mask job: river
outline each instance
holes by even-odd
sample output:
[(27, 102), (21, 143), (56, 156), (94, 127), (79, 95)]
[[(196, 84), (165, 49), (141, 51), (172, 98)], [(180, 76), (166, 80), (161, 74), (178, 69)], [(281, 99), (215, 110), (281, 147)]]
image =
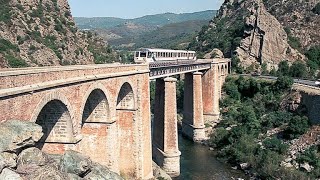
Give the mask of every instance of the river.
[(249, 179), (244, 174), (244, 173), (238, 170), (234, 170), (227, 164), (221, 162), (216, 159), (214, 151), (210, 151), (208, 147), (195, 143), (194, 143), (179, 135), (179, 149), (181, 152), (180, 165), (181, 169), (181, 173), (180, 177), (174, 179), (177, 180), (228, 180), (240, 178), (245, 179)]

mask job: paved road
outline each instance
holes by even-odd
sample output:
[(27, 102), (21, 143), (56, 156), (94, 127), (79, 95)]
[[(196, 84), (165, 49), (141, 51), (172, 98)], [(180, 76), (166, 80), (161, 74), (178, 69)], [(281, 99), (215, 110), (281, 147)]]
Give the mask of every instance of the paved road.
[[(320, 86), (315, 84), (316, 81), (307, 80), (303, 79), (294, 79), (294, 83), (302, 84), (312, 86), (318, 87)], [(258, 76), (254, 76), (250, 74), (241, 74), (241, 76), (249, 76), (256, 77), (264, 79), (276, 80), (278, 78), (274, 76), (266, 76), (262, 75)]]

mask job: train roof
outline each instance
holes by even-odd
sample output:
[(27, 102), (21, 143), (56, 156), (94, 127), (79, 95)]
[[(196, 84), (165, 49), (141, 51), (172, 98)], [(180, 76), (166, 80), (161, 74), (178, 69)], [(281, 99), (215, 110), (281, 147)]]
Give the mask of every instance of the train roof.
[(164, 49), (154, 48), (142, 48), (138, 50), (142, 51), (157, 52), (173, 52), (188, 53), (195, 53), (195, 51), (181, 50)]

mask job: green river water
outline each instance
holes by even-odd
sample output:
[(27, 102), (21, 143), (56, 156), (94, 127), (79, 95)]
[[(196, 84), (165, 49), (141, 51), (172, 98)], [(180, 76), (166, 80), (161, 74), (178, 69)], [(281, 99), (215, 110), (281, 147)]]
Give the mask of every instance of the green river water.
[(181, 173), (180, 177), (174, 179), (177, 180), (228, 180), (241, 178), (244, 179), (250, 179), (241, 171), (237, 170), (233, 170), (230, 165), (221, 162), (217, 160), (216, 156), (214, 151), (210, 151), (208, 147), (195, 143), (194, 143), (187, 139), (179, 135), (179, 149), (181, 152), (180, 165), (181, 169)]

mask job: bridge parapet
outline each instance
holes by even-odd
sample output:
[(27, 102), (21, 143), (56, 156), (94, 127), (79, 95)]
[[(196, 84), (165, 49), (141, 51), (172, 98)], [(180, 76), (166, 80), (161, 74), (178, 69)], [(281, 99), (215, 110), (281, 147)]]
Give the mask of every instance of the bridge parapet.
[(145, 73), (148, 69), (148, 66), (143, 64), (131, 64), (127, 65), (107, 64), (102, 65), (77, 65), (73, 66), (57, 67), (46, 67), (10, 69), (0, 69), (0, 89), (19, 87), (39, 83), (64, 79), (64, 80), (73, 78), (82, 79), (84, 80), (93, 75), (97, 79), (103, 75), (108, 75), (114, 77), (128, 74), (132, 74), (141, 72)]
[(147, 65), (140, 64), (140, 65), (133, 64), (131, 65), (87, 65), (60, 67), (31, 68), (15, 69), (6, 69), (0, 70), (0, 97), (3, 97), (17, 94), (30, 92), (38, 90), (43, 89), (70, 84), (92, 81), (114, 77), (128, 76), (130, 75), (147, 73), (149, 70)]
[(149, 64), (150, 74), (150, 79), (154, 79), (167, 77), (175, 75), (188, 73), (192, 72), (208, 70), (208, 69), (212, 68), (212, 65), (225, 63), (229, 63), (231, 61), (227, 59), (199, 59), (196, 61), (181, 61), (177, 63), (175, 62), (157, 62), (151, 63)]

